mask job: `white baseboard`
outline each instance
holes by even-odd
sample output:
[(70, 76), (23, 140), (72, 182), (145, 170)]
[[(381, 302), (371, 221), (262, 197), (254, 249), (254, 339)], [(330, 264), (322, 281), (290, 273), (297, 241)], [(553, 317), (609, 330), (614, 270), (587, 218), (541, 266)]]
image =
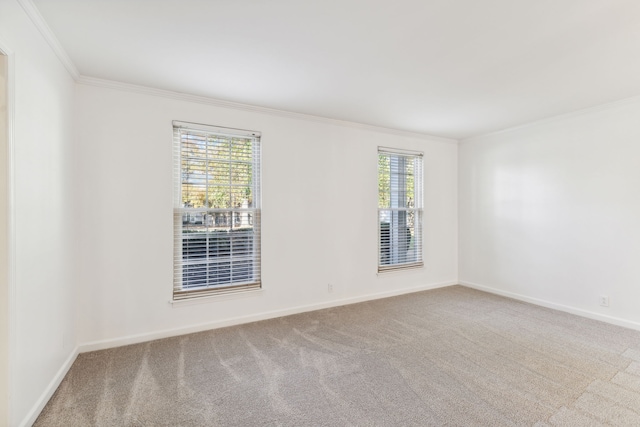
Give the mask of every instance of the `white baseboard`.
[(117, 338), (89, 342), (79, 345), (79, 353), (99, 350), (133, 344), (192, 333), (274, 318), (322, 309), (340, 306), (389, 297), (410, 293), (439, 288), (458, 284), (458, 281), (447, 281), (397, 290), (382, 292), (312, 304), (236, 317), (195, 325), (121, 337)]
[(522, 301), (545, 307), (596, 320), (636, 330), (640, 330), (640, 323), (612, 316), (611, 316), (557, 303), (503, 290), (467, 281), (459, 281), (460, 285), (498, 295), (503, 296)]
[(31, 426), (36, 420), (45, 406), (53, 395), (66, 375), (76, 359), (79, 353), (79, 349), (77, 346), (71, 353), (57, 372), (40, 397), (24, 419), (19, 424), (20, 427), (24, 427)]

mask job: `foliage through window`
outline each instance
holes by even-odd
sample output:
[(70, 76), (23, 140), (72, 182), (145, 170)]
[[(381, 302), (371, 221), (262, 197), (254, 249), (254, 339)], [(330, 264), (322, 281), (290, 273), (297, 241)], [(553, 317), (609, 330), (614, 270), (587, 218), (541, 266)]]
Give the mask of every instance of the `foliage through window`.
[(422, 154), (379, 148), (378, 153), (378, 193), (379, 253), (378, 270), (382, 271), (391, 269), (422, 266), (422, 181)]
[(178, 122), (174, 122), (175, 194), (174, 199), (174, 300), (260, 287), (260, 133)]

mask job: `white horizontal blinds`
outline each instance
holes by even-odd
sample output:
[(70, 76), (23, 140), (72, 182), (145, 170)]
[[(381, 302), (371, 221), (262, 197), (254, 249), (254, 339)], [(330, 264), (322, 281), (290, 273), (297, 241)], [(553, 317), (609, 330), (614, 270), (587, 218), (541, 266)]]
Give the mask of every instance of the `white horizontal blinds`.
[(378, 154), (378, 186), (379, 202), (378, 206), (379, 238), (379, 256), (378, 267), (379, 271), (409, 267), (422, 266), (422, 217), (423, 211), (422, 188), (423, 179), (422, 170), (422, 154), (380, 148)]
[(259, 134), (228, 129), (178, 123), (174, 122), (175, 172), (176, 188), (174, 206), (175, 249), (174, 254), (174, 299), (181, 299), (197, 296), (234, 291), (245, 288), (260, 288), (260, 147)]

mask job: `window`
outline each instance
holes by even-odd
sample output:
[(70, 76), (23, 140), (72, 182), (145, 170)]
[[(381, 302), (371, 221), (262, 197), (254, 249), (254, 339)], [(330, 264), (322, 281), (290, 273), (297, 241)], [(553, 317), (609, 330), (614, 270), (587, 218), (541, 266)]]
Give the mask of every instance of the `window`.
[(174, 256), (174, 300), (257, 288), (261, 287), (260, 266), (260, 134), (256, 132), (214, 127), (174, 121)]
[(403, 151), (393, 149), (379, 148), (378, 153), (378, 194), (379, 250), (378, 271), (383, 271), (401, 268), (422, 266), (422, 181), (422, 154)]

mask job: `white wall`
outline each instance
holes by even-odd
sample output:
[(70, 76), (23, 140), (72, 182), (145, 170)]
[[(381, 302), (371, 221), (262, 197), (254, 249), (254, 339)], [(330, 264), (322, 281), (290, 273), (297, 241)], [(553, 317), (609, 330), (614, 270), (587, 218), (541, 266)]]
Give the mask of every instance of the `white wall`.
[(14, 55), (15, 91), (14, 167), (15, 215), (15, 296), (11, 306), (11, 340), (10, 345), (11, 375), (10, 396), (11, 426), (29, 421), (46, 401), (46, 393), (59, 377), (58, 373), (75, 353), (75, 288), (71, 270), (73, 260), (72, 224), (70, 220), (74, 215), (70, 182), (71, 146), (71, 116), (73, 112), (74, 82), (16, 0), (0, 0), (0, 44), (7, 47)]
[[(459, 148), (460, 282), (555, 307), (633, 327), (640, 328), (640, 268), (640, 166), (640, 98), (554, 119), (514, 130), (462, 142)], [(598, 306), (600, 295), (610, 296), (610, 308)]]
[[(100, 348), (240, 321), (260, 318), (365, 298), (384, 293), (397, 293), (417, 288), (457, 283), (457, 144), (436, 139), (409, 137), (329, 123), (235, 109), (83, 84), (77, 86), (77, 181), (74, 189), (82, 202), (75, 218), (81, 234), (77, 245), (82, 248), (77, 265), (80, 271), (78, 336), (83, 349)], [(263, 290), (242, 295), (217, 297), (195, 304), (171, 305), (172, 279), (172, 119), (262, 132), (263, 169), (262, 258)], [(377, 276), (377, 145), (420, 150), (425, 153), (425, 268)], [(327, 283), (333, 283), (334, 291), (328, 294)]]

